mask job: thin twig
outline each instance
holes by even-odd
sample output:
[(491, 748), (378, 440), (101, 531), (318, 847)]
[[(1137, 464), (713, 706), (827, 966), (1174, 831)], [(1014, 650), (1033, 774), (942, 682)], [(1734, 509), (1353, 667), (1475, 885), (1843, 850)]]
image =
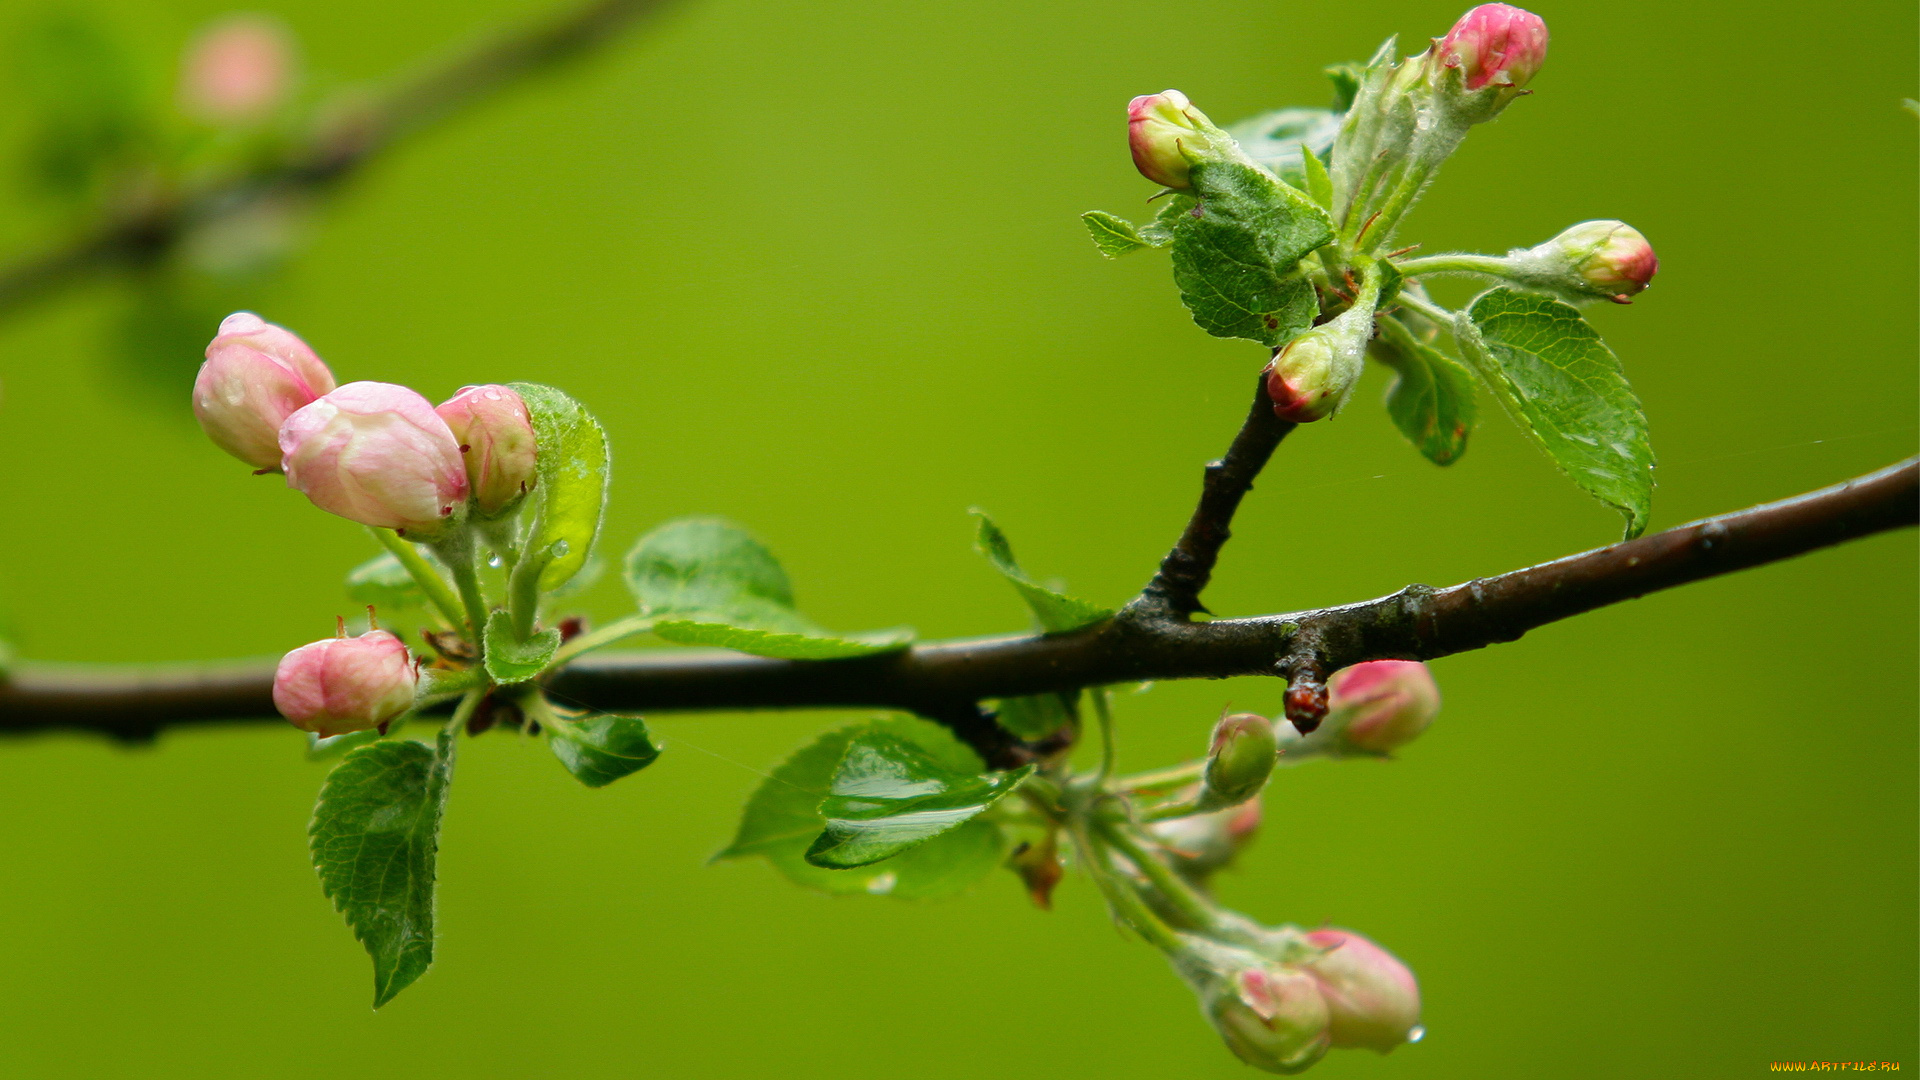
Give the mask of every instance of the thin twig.
[[(879, 708), (912, 711), (947, 724), (998, 762), (1013, 760), (1020, 750), (979, 711), (977, 701), (1130, 681), (1260, 675), (1306, 656), (1328, 671), (1374, 658), (1431, 659), (1516, 639), (1535, 627), (1649, 593), (1780, 560), (1920, 521), (1920, 458), (1839, 485), (1448, 589), (1415, 586), (1367, 602), (1296, 613), (1195, 623), (1131, 611), (1080, 632), (924, 643), (898, 653), (836, 661), (776, 660), (723, 651), (666, 649), (584, 656), (551, 677), (551, 690), (569, 704), (612, 711), (727, 711), (804, 708)], [(271, 720), (272, 660), (246, 664), (161, 668), (103, 665), (20, 665), (11, 682), (0, 686), (0, 734), (70, 728), (138, 741), (179, 723)]]
[(399, 83), (394, 89), (359, 106), (336, 112), (285, 153), (236, 175), (229, 175), (140, 204), (117, 207), (63, 243), (0, 268), (0, 316), (104, 266), (149, 263), (164, 256), (184, 236), (207, 222), (234, 214), (266, 200), (290, 194), (314, 194), (333, 187), (395, 141), (482, 100), (505, 87), (607, 43), (625, 28), (664, 5), (668, 0), (590, 0), (580, 6), (494, 38)]

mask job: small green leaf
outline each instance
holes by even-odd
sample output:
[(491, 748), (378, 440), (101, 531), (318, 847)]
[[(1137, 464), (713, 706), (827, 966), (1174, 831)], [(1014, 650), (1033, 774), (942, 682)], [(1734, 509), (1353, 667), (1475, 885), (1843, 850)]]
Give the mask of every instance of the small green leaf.
[(1171, 243), (1174, 237), (1174, 231), (1180, 222), (1189, 216), (1198, 203), (1191, 195), (1175, 194), (1167, 197), (1152, 220), (1138, 229), (1140, 237), (1153, 247), (1162, 247)]
[(355, 749), (331, 772), (323, 788), (310, 830), (311, 852), (325, 892), (372, 957), (375, 969), (374, 1007), (379, 1008), (425, 972), (432, 962), (434, 943), (434, 892), (438, 835), (454, 761), (453, 734), (442, 731), (435, 749), (414, 741), (382, 740)]
[(685, 616), (691, 621), (795, 633), (808, 633), (816, 628), (796, 611), (788, 576), (770, 551), (742, 528), (719, 518), (687, 518), (667, 522), (641, 538), (627, 556), (625, 577), (644, 615)]
[(583, 719), (549, 721), (550, 746), (554, 754), (573, 775), (588, 787), (599, 788), (649, 766), (661, 752), (652, 740), (642, 718), (613, 715), (596, 715)]
[(804, 853), (827, 825), (818, 808), (849, 745), (858, 734), (880, 731), (908, 741), (949, 771), (975, 774), (985, 767), (979, 757), (942, 727), (914, 718), (900, 717), (849, 726), (828, 732), (778, 766), (749, 799), (733, 842), (715, 860), (759, 855), (796, 884), (830, 893), (884, 895), (902, 899), (933, 899), (958, 894), (994, 872), (1001, 863), (1006, 843), (1003, 829), (992, 819), (977, 817), (882, 864), (851, 870), (826, 869), (807, 863)]
[(1302, 143), (1301, 152), (1303, 188), (1314, 201), (1324, 209), (1331, 210), (1333, 206), (1334, 192), (1331, 178), (1319, 155), (1308, 146)]
[(883, 861), (953, 829), (981, 813), (1015, 788), (1034, 770), (1030, 764), (1008, 773), (982, 774), (952, 771), (907, 741), (887, 733), (867, 733), (854, 737), (836, 771), (828, 795), (818, 806), (827, 826), (806, 852), (805, 859), (815, 866), (848, 870)]
[(1018, 566), (1005, 535), (986, 513), (976, 508), (969, 512), (979, 519), (976, 547), (1014, 586), (1033, 612), (1045, 633), (1061, 633), (1081, 628), (1113, 616), (1112, 610), (1050, 590), (1033, 582)]
[(1114, 258), (1151, 245), (1135, 228), (1132, 223), (1114, 215), (1099, 211), (1090, 211), (1082, 214), (1082, 219), (1095, 245), (1105, 257)]
[(1367, 65), (1357, 62), (1346, 62), (1326, 67), (1324, 72), (1334, 86), (1335, 95), (1334, 110), (1340, 114), (1350, 109), (1359, 91)]
[(525, 403), (535, 432), (537, 451), (536, 514), (524, 557), (544, 561), (538, 584), (543, 591), (551, 591), (566, 583), (586, 564), (601, 523), (606, 497), (609, 463), (606, 433), (584, 407), (561, 391), (538, 383), (510, 383)]
[(899, 650), (912, 641), (912, 630), (901, 628), (842, 636), (825, 631), (795, 610), (787, 575), (767, 548), (741, 528), (723, 520), (698, 518), (672, 521), (643, 536), (628, 555), (624, 574), (643, 613), (662, 618), (652, 629), (659, 638), (684, 644), (713, 645), (764, 656), (792, 659), (834, 659)]
[(1304, 108), (1287, 108), (1261, 114), (1235, 123), (1226, 129), (1250, 158), (1282, 180), (1311, 192), (1306, 183), (1311, 175), (1301, 152), (1303, 143), (1313, 155), (1325, 155), (1330, 151), (1339, 130), (1342, 118), (1340, 114), (1329, 110)]
[(1394, 423), (1414, 447), (1435, 464), (1449, 465), (1465, 452), (1468, 436), (1476, 421), (1473, 375), (1460, 360), (1421, 340), (1395, 320), (1384, 317), (1379, 321), (1383, 334), (1371, 343), (1374, 356), (1398, 374), (1386, 396), (1386, 407)]
[(1078, 694), (1049, 693), (1037, 695), (1002, 699), (998, 704), (996, 720), (1000, 727), (1020, 738), (1029, 741), (1043, 738), (1075, 722), (1074, 701)]
[(358, 604), (375, 606), (382, 609), (411, 609), (424, 607), (427, 601), (418, 584), (396, 557), (389, 552), (384, 552), (350, 570), (346, 580), (346, 591), (349, 598)]
[(763, 630), (720, 623), (670, 620), (657, 623), (652, 630), (660, 638), (682, 644), (715, 646), (772, 658), (808, 660), (840, 659), (898, 651), (910, 645), (915, 635), (909, 627), (838, 636), (823, 633), (797, 633)]
[(1631, 539), (1644, 531), (1650, 511), (1654, 461), (1646, 419), (1617, 358), (1574, 307), (1553, 299), (1507, 288), (1496, 288), (1482, 294), (1456, 316), (1456, 335), (1476, 370), (1517, 423), (1578, 486), (1627, 517), (1626, 536)]
[(1190, 173), (1199, 198), (1193, 211), (1181, 217), (1173, 229), (1172, 259), (1175, 282), (1195, 322), (1213, 336), (1248, 339), (1275, 347), (1309, 328), (1319, 309), (1312, 285), (1296, 270), (1301, 257), (1334, 239), (1330, 216), (1305, 195), (1257, 168), (1230, 161), (1196, 164)]
[(504, 610), (494, 610), (489, 617), (485, 629), (484, 661), (488, 674), (494, 682), (505, 685), (520, 683), (533, 679), (545, 670), (561, 643), (559, 630), (551, 628), (536, 633), (523, 642), (514, 633), (511, 616)]

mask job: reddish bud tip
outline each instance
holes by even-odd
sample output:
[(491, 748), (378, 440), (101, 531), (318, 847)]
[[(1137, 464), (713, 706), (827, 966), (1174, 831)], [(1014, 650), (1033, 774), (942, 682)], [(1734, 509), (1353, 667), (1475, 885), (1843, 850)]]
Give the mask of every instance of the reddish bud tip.
[(1129, 144), (1136, 167), (1146, 178), (1167, 188), (1185, 189), (1190, 186), (1189, 175), (1193, 156), (1211, 147), (1210, 132), (1214, 130), (1210, 121), (1178, 90), (1168, 90), (1158, 94), (1135, 97), (1128, 105)]
[(1509, 4), (1482, 4), (1463, 15), (1440, 43), (1437, 52), (1445, 66), (1461, 68), (1466, 89), (1476, 91), (1491, 85), (1521, 87), (1531, 80), (1544, 63), (1550, 37), (1545, 22), (1537, 15)]
[(1436, 717), (1441, 703), (1439, 690), (1425, 664), (1414, 661), (1383, 660), (1363, 663), (1337, 671), (1329, 683), (1331, 708), (1345, 714), (1341, 738), (1352, 747), (1373, 754), (1386, 754), (1418, 737)]

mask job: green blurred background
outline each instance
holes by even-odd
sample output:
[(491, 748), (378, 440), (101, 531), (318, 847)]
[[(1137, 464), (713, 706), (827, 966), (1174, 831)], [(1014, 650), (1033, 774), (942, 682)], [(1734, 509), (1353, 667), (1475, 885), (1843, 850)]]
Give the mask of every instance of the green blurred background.
[[(967, 506), (994, 511), (1034, 573), (1112, 603), (1142, 584), (1243, 412), (1260, 349), (1203, 336), (1179, 307), (1161, 254), (1102, 261), (1075, 219), (1086, 208), (1145, 214), (1121, 132), (1126, 99), (1175, 85), (1219, 120), (1330, 97), (1320, 66), (1445, 31), (1459, 0), (1320, 6), (1265, 0), (925, 3), (692, 0), (604, 56), (475, 111), (384, 158), (323, 216), (285, 274), (245, 302), (308, 338), (342, 377), (403, 381), (438, 399), (464, 383), (529, 377), (563, 386), (599, 413), (616, 446), (611, 547), (681, 513), (724, 513), (752, 527), (785, 558), (807, 611), (839, 629), (911, 623), (927, 638), (1020, 629), (1018, 601), (970, 549)], [(926, 905), (803, 894), (757, 862), (706, 866), (762, 772), (837, 715), (660, 716), (668, 756), (610, 790), (584, 791), (536, 743), (492, 735), (464, 750), (443, 844), (440, 961), (389, 1009), (369, 1012), (369, 966), (307, 867), (304, 830), (322, 774), (287, 727), (175, 731), (145, 750), (69, 735), (0, 744), (0, 1074), (26, 1077), (1243, 1076), (1158, 956), (1114, 932), (1085, 881), (1069, 879), (1052, 914), (1032, 910), (1009, 875), (957, 901)], [(1748, 1076), (1775, 1059), (1916, 1060), (1916, 577), (1911, 531), (1623, 605), (1434, 666), (1448, 701), (1439, 725), (1395, 763), (1323, 765), (1285, 773), (1270, 794), (1267, 832), (1221, 892), (1255, 917), (1361, 928), (1419, 971), (1430, 1037), (1389, 1057), (1336, 1053), (1318, 1076)], [(1538, 3), (1555, 40), (1536, 94), (1472, 136), (1405, 230), (1429, 250), (1527, 245), (1587, 217), (1626, 218), (1658, 246), (1663, 272), (1640, 303), (1595, 314), (1647, 404), (1661, 461), (1655, 528), (1844, 479), (1914, 452), (1915, 233), (1914, 4)], [(137, 661), (270, 654), (325, 634), (346, 606), (339, 575), (371, 552), (363, 534), (216, 452), (193, 426), (185, 393), (197, 356), (135, 371), (118, 346), (131, 295), (106, 281), (0, 325), (0, 460), (8, 461), (0, 601), (27, 656)], [(1426, 465), (1387, 422), (1376, 368), (1345, 415), (1295, 434), (1245, 508), (1209, 603), (1224, 615), (1284, 610), (1491, 573), (1613, 540), (1618, 519), (1577, 492), (1493, 410), (1458, 466)], [(278, 0), (317, 78), (350, 84), (541, 9), (525, 0)], [(1163, 686), (1121, 703), (1123, 767), (1193, 756), (1222, 704), (1277, 711), (1280, 685), (1248, 680)], [(92, 10), (162, 78), (194, 29), (231, 8), (210, 0), (101, 0)], [(0, 201), (0, 250), (44, 237), (48, 218), (17, 188)], [(5, 0), (0, 36), (12, 40), (49, 6)], [(623, 610), (612, 578), (581, 601), (600, 619)], [(0, 148), (18, 157), (24, 121), (0, 109)]]

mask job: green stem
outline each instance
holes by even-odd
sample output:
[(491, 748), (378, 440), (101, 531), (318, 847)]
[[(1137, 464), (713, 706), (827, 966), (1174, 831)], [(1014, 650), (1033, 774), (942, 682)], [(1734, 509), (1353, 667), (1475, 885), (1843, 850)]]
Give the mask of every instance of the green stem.
[(1159, 821), (1190, 816), (1222, 808), (1217, 806), (1209, 807), (1204, 805), (1197, 799), (1186, 799), (1156, 805), (1138, 813), (1139, 820), (1147, 822)]
[(1405, 307), (1434, 323), (1439, 327), (1451, 331), (1454, 324), (1453, 313), (1417, 296), (1403, 289), (1399, 294), (1394, 297), (1392, 303)]
[(441, 576), (415, 546), (390, 529), (369, 527), (369, 531), (377, 541), (391, 553), (421, 588), (431, 602), (452, 627), (458, 627), (464, 622), (459, 599)]
[(1177, 789), (1199, 780), (1205, 768), (1205, 761), (1196, 761), (1181, 765), (1119, 778), (1114, 784), (1115, 790), (1135, 794), (1156, 794)]
[(484, 634), (488, 616), (488, 608), (481, 589), (476, 561), (477, 552), (471, 531), (465, 528), (458, 528), (448, 536), (434, 544), (435, 551), (448, 566), (453, 576), (466, 612), (471, 631), (470, 641), (479, 655), (484, 656)]
[(1405, 277), (1412, 278), (1425, 275), (1442, 274), (1468, 274), (1500, 278), (1506, 276), (1508, 269), (1506, 260), (1500, 257), (1468, 253), (1447, 253), (1400, 261), (1395, 264)]
[(1098, 826), (1101, 836), (1128, 858), (1165, 897), (1175, 910), (1196, 928), (1211, 931), (1218, 924), (1218, 916), (1212, 904), (1203, 897), (1182, 879), (1156, 855), (1136, 840), (1124, 826), (1110, 821), (1100, 821)]
[(544, 569), (550, 560), (529, 550), (515, 566), (508, 580), (508, 609), (516, 635), (523, 640), (531, 635), (538, 615), (540, 597), (539, 580)]
[(1150, 943), (1168, 954), (1180, 954), (1187, 951), (1187, 946), (1133, 889), (1110, 864), (1105, 851), (1086, 831), (1085, 824), (1082, 820), (1073, 823), (1068, 830), (1074, 842), (1080, 861), (1117, 916)]
[(1092, 687), (1091, 695), (1102, 741), (1101, 759), (1092, 785), (1095, 790), (1102, 789), (1114, 770), (1116, 751), (1114, 737), (1114, 729), (1106, 687), (1102, 686)]
[(470, 719), (486, 692), (486, 686), (476, 686), (466, 692), (442, 730), (458, 734)]
[(559, 648), (550, 662), (550, 667), (557, 667), (587, 652), (616, 643), (621, 640), (650, 630), (656, 619), (651, 616), (635, 614), (617, 620), (589, 633), (580, 635)]

